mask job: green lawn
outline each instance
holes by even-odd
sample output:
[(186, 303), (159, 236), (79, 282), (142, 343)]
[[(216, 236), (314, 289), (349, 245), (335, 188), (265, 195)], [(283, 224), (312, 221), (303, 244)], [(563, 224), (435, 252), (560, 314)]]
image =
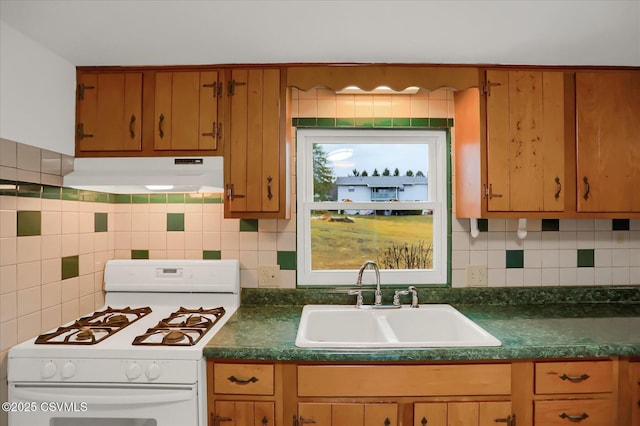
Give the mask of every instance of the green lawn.
[(376, 260), (380, 250), (384, 250), (393, 245), (416, 244), (422, 242), (426, 245), (432, 245), (433, 231), (432, 216), (424, 215), (390, 216), (377, 216), (343, 215), (331, 214), (332, 217), (348, 217), (353, 219), (353, 223), (315, 219), (311, 221), (312, 259), (312, 269), (316, 270), (337, 269), (358, 269), (365, 259)]

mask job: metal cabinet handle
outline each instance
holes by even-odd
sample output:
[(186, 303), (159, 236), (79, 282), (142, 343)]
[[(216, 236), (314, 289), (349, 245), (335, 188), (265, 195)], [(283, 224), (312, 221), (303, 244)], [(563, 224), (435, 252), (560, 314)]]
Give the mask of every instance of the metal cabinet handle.
[(267, 181), (268, 182), (267, 189), (267, 197), (270, 201), (273, 197), (271, 186), (271, 183), (273, 179), (271, 176), (268, 176)]
[(423, 417), (420, 422), (422, 426), (425, 426), (428, 422), (426, 418), (424, 417)]
[(300, 416), (299, 418), (299, 422), (294, 423), (297, 425), (308, 424), (314, 424), (317, 422), (313, 419), (305, 419), (304, 417)]
[(248, 379), (239, 379), (232, 375), (226, 379), (233, 383), (236, 383), (240, 385), (244, 385), (256, 382), (260, 380), (254, 376), (253, 376)]
[(489, 184), (488, 189), (487, 195), (489, 200), (490, 200), (493, 198), (499, 198), (504, 197), (502, 196), (504, 195), (500, 194), (493, 193), (492, 188), (492, 184)]
[(208, 136), (215, 137), (217, 136), (216, 127), (216, 121), (213, 121), (212, 124), (212, 130), (211, 132), (207, 132), (200, 134), (203, 136)]
[(227, 417), (215, 416), (214, 417), (212, 413), (213, 419), (212, 423), (213, 425), (214, 426), (219, 426), (220, 423), (223, 422), (233, 421), (233, 418)]
[(583, 413), (579, 415), (569, 415), (564, 412), (563, 412), (558, 416), (561, 418), (566, 419), (572, 422), (579, 422), (589, 417), (587, 413)]
[(266, 416), (264, 416), (261, 421), (262, 425), (265, 426), (268, 424), (268, 420)]
[(158, 127), (159, 137), (162, 138), (164, 137), (163, 123), (164, 123), (165, 116), (162, 114), (160, 114), (159, 119)]
[(227, 184), (227, 198), (231, 200), (232, 201), (236, 199), (237, 198), (243, 198), (246, 196), (241, 194), (236, 194), (234, 191), (234, 185), (232, 184)]
[(586, 176), (584, 176), (583, 179), (583, 181), (586, 187), (586, 190), (584, 195), (583, 197), (586, 201), (589, 197), (590, 189), (590, 185)]
[(131, 115), (129, 126), (130, 137), (132, 140), (135, 139), (135, 127), (134, 127), (136, 119), (135, 115)]
[(563, 374), (558, 377), (562, 380), (567, 380), (574, 383), (578, 383), (587, 380), (590, 376), (587, 374), (583, 374), (579, 376), (569, 376), (565, 374)]
[(562, 187), (559, 176), (554, 179), (556, 180), (554, 180), (557, 186), (557, 191), (554, 195), (554, 198), (557, 199), (561, 196), (560, 195), (562, 188)]
[(84, 127), (83, 123), (79, 123), (76, 128), (76, 135), (79, 140), (81, 140), (85, 138), (92, 138), (95, 136), (92, 134), (85, 134), (84, 131)]
[(509, 415), (505, 418), (496, 418), (494, 421), (494, 422), (499, 423), (506, 423), (507, 425), (508, 426), (516, 426), (516, 417), (514, 413), (513, 415)]
[(389, 419), (390, 418), (386, 418), (384, 422), (384, 426), (389, 426), (391, 423)]

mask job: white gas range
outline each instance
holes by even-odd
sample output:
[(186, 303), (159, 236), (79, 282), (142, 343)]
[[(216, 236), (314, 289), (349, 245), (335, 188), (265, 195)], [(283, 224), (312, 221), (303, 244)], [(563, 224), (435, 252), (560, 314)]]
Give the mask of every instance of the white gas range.
[(111, 260), (105, 266), (105, 305), (94, 312), (11, 348), (8, 355), (9, 413), (9, 426), (206, 426), (206, 365), (202, 348), (239, 307), (239, 262), (235, 260)]

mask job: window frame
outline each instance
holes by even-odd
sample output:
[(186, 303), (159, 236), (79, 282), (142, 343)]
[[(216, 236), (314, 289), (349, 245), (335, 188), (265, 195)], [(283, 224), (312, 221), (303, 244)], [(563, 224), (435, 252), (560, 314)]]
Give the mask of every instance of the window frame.
[[(448, 182), (448, 136), (446, 130), (412, 129), (318, 129), (300, 128), (296, 130), (297, 224), (297, 281), (299, 287), (321, 287), (354, 286), (358, 270), (311, 270), (311, 211), (316, 210), (343, 210), (346, 206), (350, 210), (384, 210), (387, 206), (394, 210), (406, 210), (433, 209), (433, 269), (394, 270), (380, 269), (381, 281), (384, 286), (413, 285), (447, 285), (449, 257), (448, 236), (449, 223), (448, 200), (450, 188)], [(314, 201), (313, 192), (313, 144), (334, 142), (339, 138), (341, 143), (427, 143), (429, 147), (429, 169), (427, 173), (428, 191), (428, 202), (348, 202)]]

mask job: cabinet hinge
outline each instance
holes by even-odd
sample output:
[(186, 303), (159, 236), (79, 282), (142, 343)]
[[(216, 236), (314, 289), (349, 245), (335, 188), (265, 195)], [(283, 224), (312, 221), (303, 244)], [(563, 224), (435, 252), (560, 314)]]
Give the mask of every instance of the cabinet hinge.
[(213, 82), (215, 83), (211, 83), (203, 84), (202, 87), (208, 88), (212, 88), (213, 90), (213, 97), (216, 98), (216, 97), (220, 98), (222, 95), (222, 84), (220, 81), (219, 83)]
[(227, 90), (228, 96), (233, 96), (235, 93), (235, 87), (237, 86), (246, 85), (246, 82), (238, 82), (234, 80), (231, 80), (228, 84)]
[(77, 100), (84, 100), (84, 96), (85, 90), (88, 90), (95, 89), (95, 86), (90, 86), (83, 84), (85, 83), (79, 83), (77, 87)]
[(482, 93), (488, 95), (486, 96), (490, 96), (491, 94), (491, 87), (497, 86), (501, 86), (501, 83), (496, 83), (490, 81), (490, 80), (486, 80), (488, 81), (482, 86)]

